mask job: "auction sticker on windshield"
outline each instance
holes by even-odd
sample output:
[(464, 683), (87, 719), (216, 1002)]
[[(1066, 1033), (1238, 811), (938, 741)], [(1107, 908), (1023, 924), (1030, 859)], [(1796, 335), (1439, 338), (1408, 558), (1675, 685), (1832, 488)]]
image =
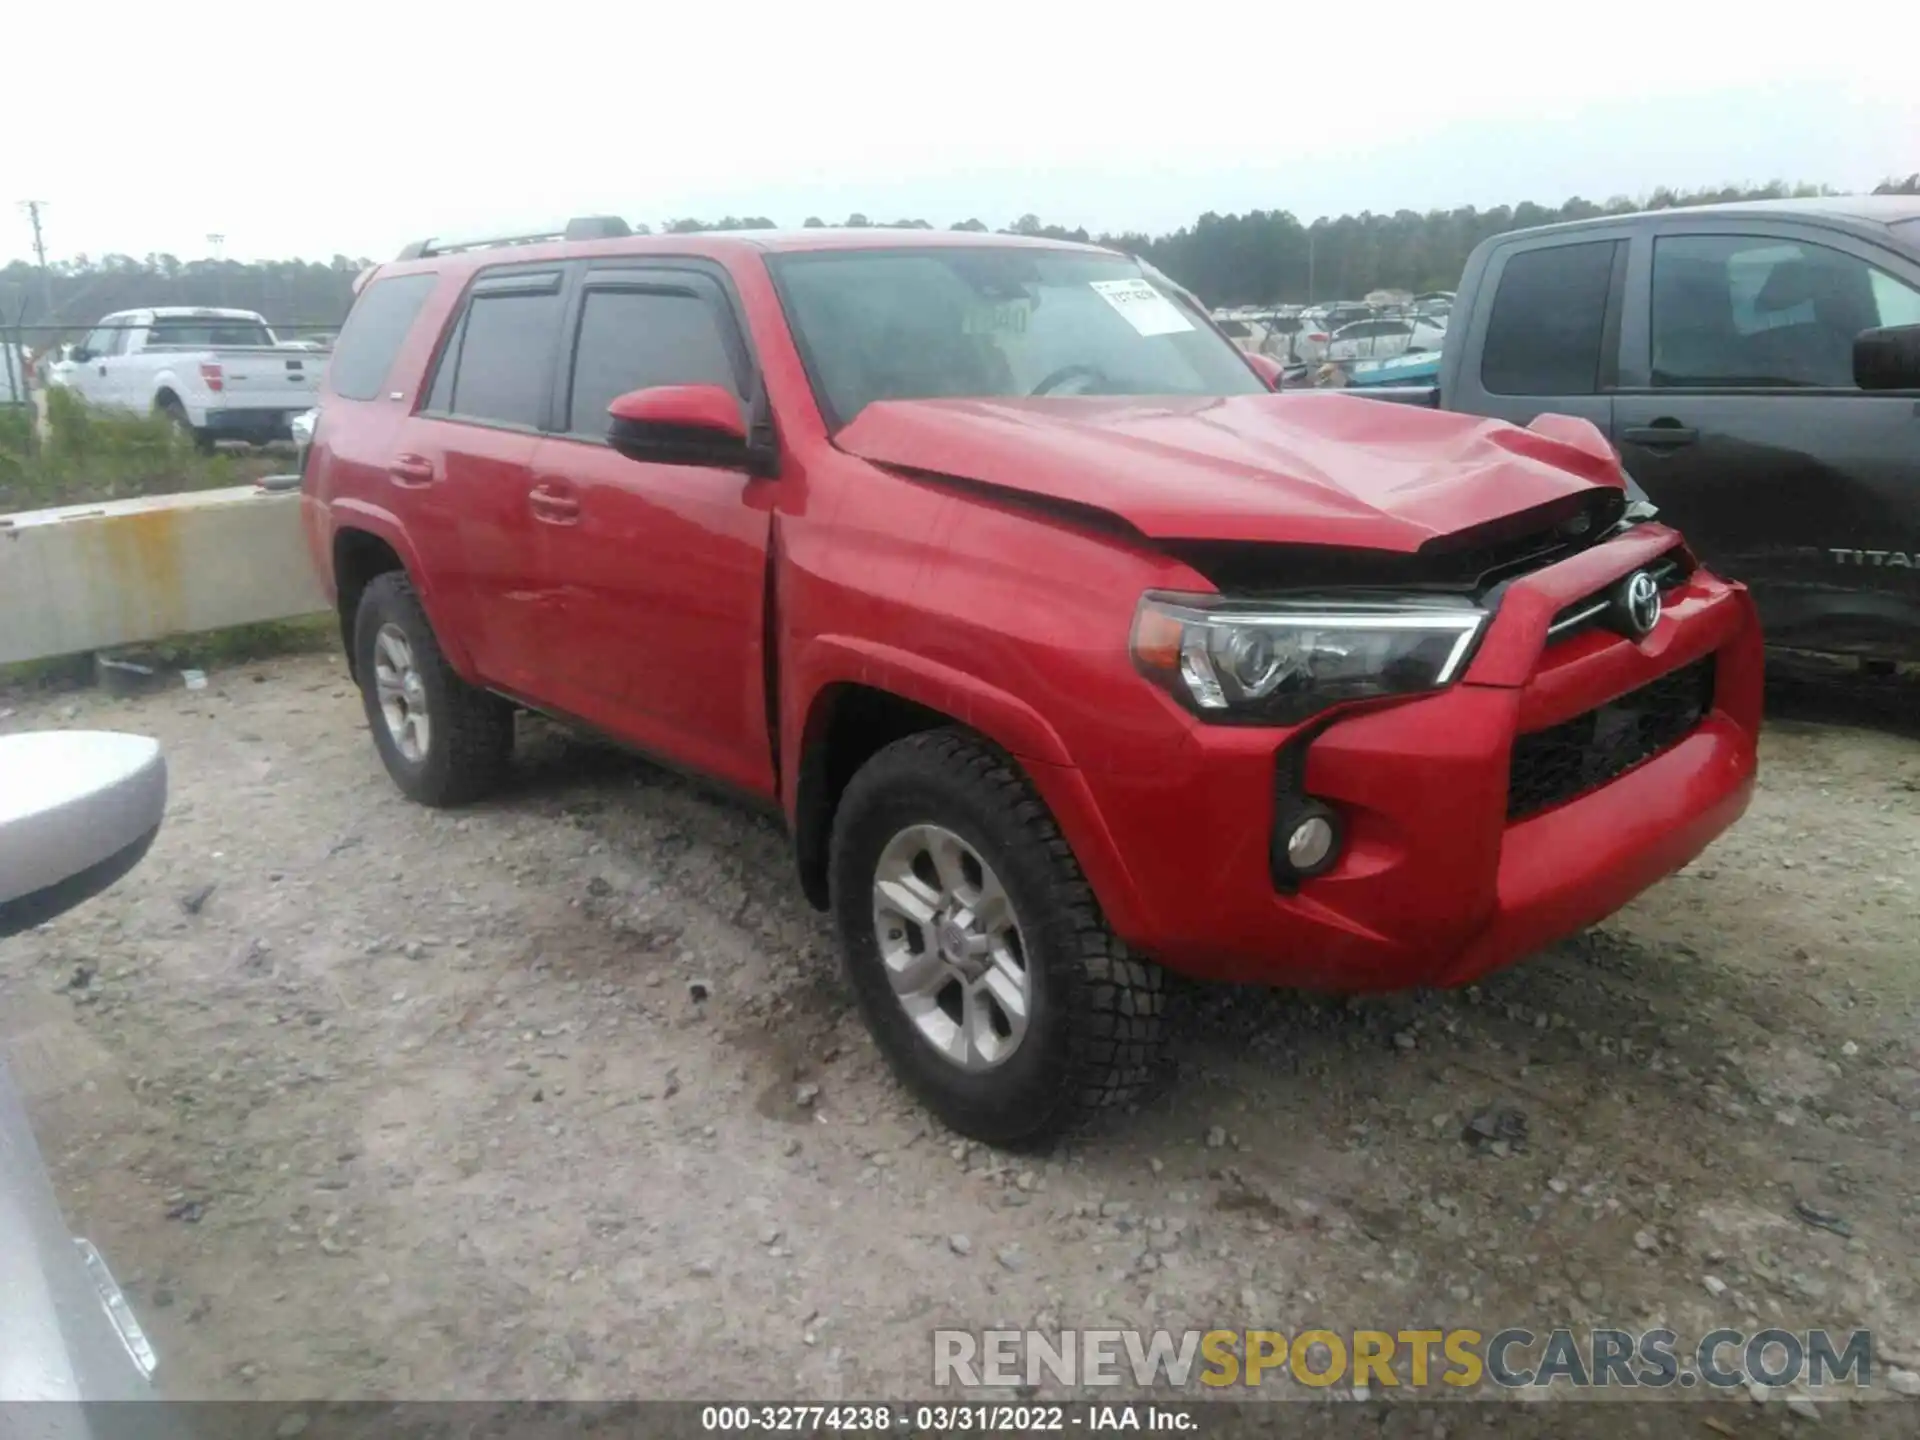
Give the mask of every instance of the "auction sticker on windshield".
[(1145, 279), (1089, 282), (1094, 290), (1142, 335), (1148, 337), (1192, 331), (1193, 325), (1168, 298)]

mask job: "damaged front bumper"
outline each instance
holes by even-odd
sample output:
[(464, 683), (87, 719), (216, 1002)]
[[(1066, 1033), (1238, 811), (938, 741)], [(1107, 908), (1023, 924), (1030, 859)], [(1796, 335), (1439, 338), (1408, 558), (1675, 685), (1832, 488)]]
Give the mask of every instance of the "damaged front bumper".
[[(1697, 569), (1670, 591), (1658, 625), (1637, 643), (1597, 628), (1549, 642), (1548, 630), (1570, 606), (1678, 546), (1672, 531), (1650, 525), (1513, 583), (1462, 681), (1439, 695), (1341, 713), (1291, 732), (1193, 724), (1181, 749), (1152, 770), (1058, 769), (1036, 775), (1121, 937), (1175, 969), (1213, 979), (1347, 991), (1463, 984), (1599, 920), (1690, 860), (1744, 811), (1754, 783), (1763, 669), (1759, 627), (1745, 589)], [(1331, 809), (1342, 830), (1339, 862), (1292, 884), (1275, 862), (1276, 827), (1301, 797)]]

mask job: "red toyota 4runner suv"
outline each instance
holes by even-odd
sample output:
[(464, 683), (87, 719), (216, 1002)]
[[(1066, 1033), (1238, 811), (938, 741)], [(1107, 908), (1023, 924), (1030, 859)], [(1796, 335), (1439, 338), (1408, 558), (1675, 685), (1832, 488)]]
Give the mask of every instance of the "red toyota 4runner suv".
[(407, 796), (438, 806), (483, 796), (508, 768), (517, 707), (571, 719), (780, 808), (807, 898), (834, 913), (850, 983), (878, 1044), (902, 1078), (957, 1130), (995, 1143), (1037, 1142), (1085, 1108), (1128, 1097), (1149, 1077), (1162, 1027), (1164, 966), (1196, 976), (1353, 991), (1461, 984), (1603, 917), (1698, 853), (1749, 801), (1761, 707), (1762, 647), (1747, 593), (1699, 567), (1680, 537), (1629, 503), (1614, 453), (1589, 422), (1545, 416), (1529, 428), (1322, 393), (1280, 395), (1182, 293), (1125, 256), (1097, 248), (986, 235), (871, 231), (631, 236), (618, 221), (577, 221), (557, 235), (414, 247), (367, 278), (336, 345), (304, 471), (304, 517), (385, 767)]

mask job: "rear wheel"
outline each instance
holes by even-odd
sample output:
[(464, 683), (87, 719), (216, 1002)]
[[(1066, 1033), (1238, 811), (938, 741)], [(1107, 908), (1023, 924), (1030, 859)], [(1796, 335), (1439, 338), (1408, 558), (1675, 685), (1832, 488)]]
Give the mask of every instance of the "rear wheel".
[(497, 787), (508, 769), (514, 737), (513, 709), (506, 701), (465, 683), (446, 661), (406, 574), (393, 571), (377, 576), (364, 590), (356, 614), (353, 638), (355, 665), (374, 742), (392, 779), (409, 798), (436, 807), (454, 806), (480, 798)]
[(183, 436), (189, 440), (201, 454), (212, 454), (215, 449), (214, 437), (206, 429), (194, 427), (181, 402), (176, 397), (166, 396), (157, 403), (158, 413), (177, 427)]
[(868, 1026), (895, 1072), (939, 1116), (960, 1133), (1000, 1146), (1038, 1146), (1094, 1109), (1133, 1099), (1153, 1076), (1162, 1034), (1164, 974), (1155, 964), (1132, 956), (1106, 926), (1093, 895), (1049, 812), (1006, 757), (963, 730), (914, 734), (878, 752), (851, 780), (835, 815), (830, 863), (832, 902), (847, 972)]

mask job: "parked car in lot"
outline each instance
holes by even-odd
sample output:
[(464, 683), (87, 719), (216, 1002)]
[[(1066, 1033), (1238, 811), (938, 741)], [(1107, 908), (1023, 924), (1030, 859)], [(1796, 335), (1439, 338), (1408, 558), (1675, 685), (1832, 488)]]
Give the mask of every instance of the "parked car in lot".
[(448, 806), (488, 793), (508, 768), (517, 707), (576, 721), (719, 782), (783, 816), (805, 895), (834, 916), (852, 992), (894, 1070), (954, 1127), (995, 1143), (1031, 1142), (1145, 1084), (1161, 1039), (1165, 973), (1352, 990), (1463, 983), (1603, 916), (1698, 853), (1748, 803), (1760, 706), (1759, 636), (1745, 592), (1699, 566), (1673, 529), (1637, 521), (1605, 437), (1584, 421), (1548, 416), (1530, 429), (1323, 394), (1277, 395), (1205, 315), (1113, 251), (1021, 237), (874, 231), (629, 236), (618, 222), (586, 221), (524, 243), (418, 244), (369, 277), (338, 340), (304, 467), (303, 519), (387, 773), (414, 800)]
[(1309, 366), (1318, 366), (1336, 358), (1331, 352), (1332, 342), (1348, 327), (1394, 318), (1387, 312), (1362, 302), (1335, 302), (1301, 311), (1299, 329), (1294, 332), (1289, 358), (1292, 362)]
[(1297, 348), (1300, 337), (1309, 330), (1308, 323), (1300, 313), (1291, 309), (1269, 312), (1262, 318), (1266, 333), (1258, 352), (1289, 366), (1301, 363)]
[(313, 405), (326, 361), (324, 353), (281, 345), (259, 313), (241, 310), (178, 307), (124, 311), (106, 316), (69, 354), (70, 365), (56, 378), (93, 405), (169, 417), (205, 449), (226, 438), (260, 443), (287, 438), (290, 418)]
[(1438, 351), (1446, 335), (1445, 324), (1414, 318), (1381, 317), (1354, 322), (1334, 332), (1326, 348), (1325, 359), (1337, 363), (1394, 358), (1415, 351)]
[(1266, 356), (1288, 365), (1295, 363), (1295, 340), (1303, 331), (1304, 323), (1297, 314), (1255, 310), (1237, 315), (1214, 315), (1213, 320), (1219, 331), (1246, 354)]
[(1235, 344), (1237, 348), (1252, 354), (1263, 353), (1269, 330), (1265, 325), (1255, 320), (1229, 315), (1215, 315), (1213, 319), (1220, 332)]
[(1359, 302), (1350, 302), (1333, 305), (1324, 312), (1323, 323), (1330, 336), (1350, 325), (1378, 318), (1384, 313), (1379, 308)]
[(1482, 243), (1468, 259), (1435, 387), (1391, 397), (1525, 423), (1545, 411), (1584, 417), (1609, 436), (1628, 470), (1708, 564), (1751, 585), (1770, 640), (1784, 646), (1857, 657), (1877, 667), (1920, 659), (1920, 197), (1856, 196), (1710, 206), (1609, 217), (1505, 234)]
[(1331, 337), (1328, 317), (1325, 311), (1310, 309), (1300, 312), (1298, 327), (1290, 338), (1288, 361), (1307, 366), (1316, 366), (1325, 362)]

